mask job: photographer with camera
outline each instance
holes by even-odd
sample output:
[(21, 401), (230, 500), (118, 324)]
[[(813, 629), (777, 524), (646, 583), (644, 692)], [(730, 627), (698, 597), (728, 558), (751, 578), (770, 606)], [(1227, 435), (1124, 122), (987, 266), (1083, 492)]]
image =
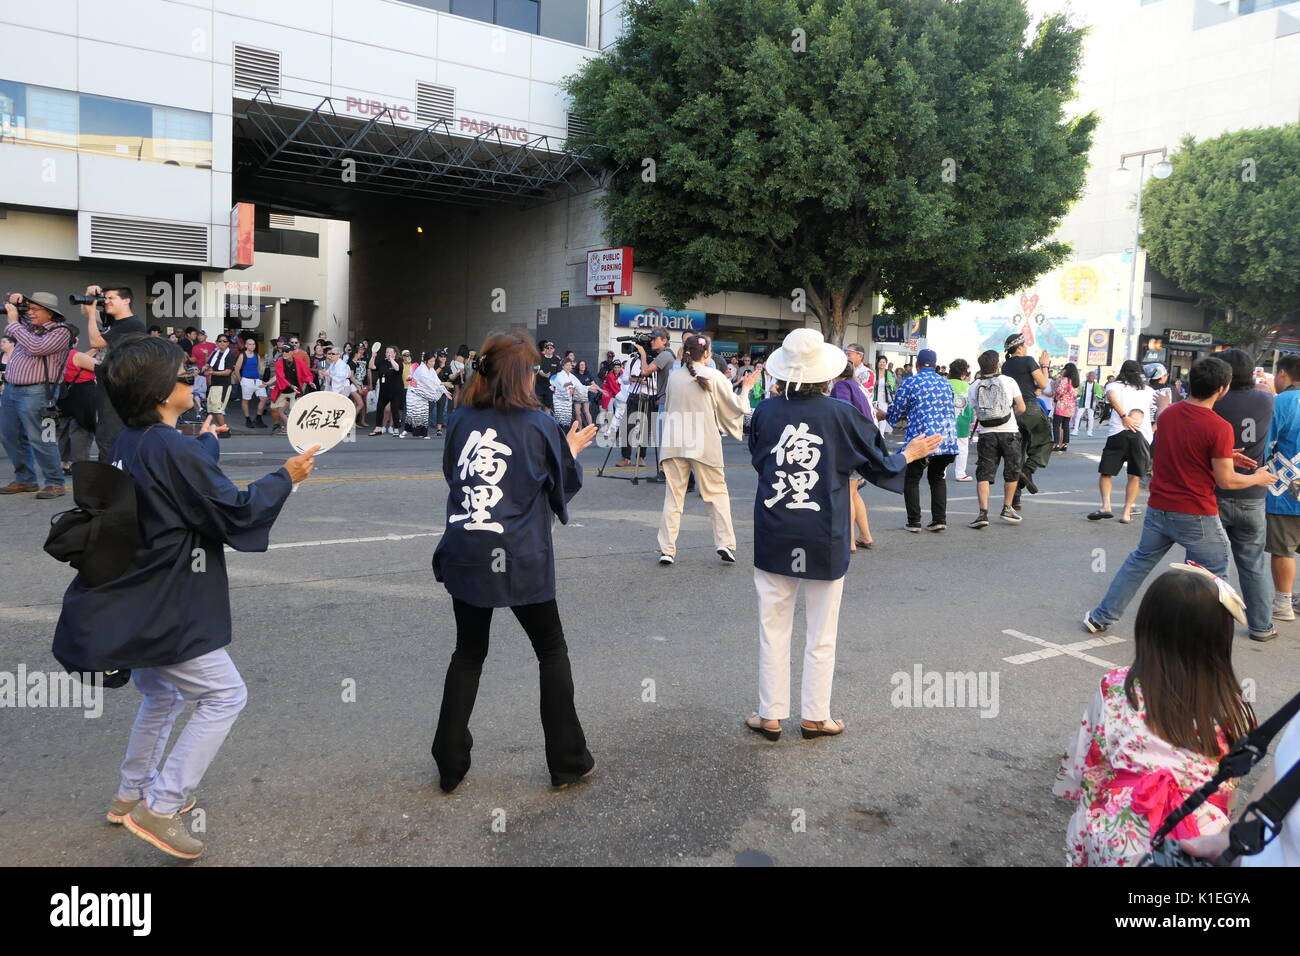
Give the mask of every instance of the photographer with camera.
[[(6, 386), (0, 400), (0, 440), (15, 470), (14, 480), (0, 489), (0, 494), (36, 493), (37, 498), (47, 499), (65, 495), (64, 478), (55, 434), (46, 433), (46, 422), (55, 423), (59, 416), (56, 393), (63, 381), (71, 339), (71, 331), (57, 307), (58, 299), (53, 293), (36, 292), (27, 297), (14, 292), (4, 298), (7, 323), (5, 333), (14, 343), (5, 370)], [(39, 489), (35, 479), (38, 467), (45, 483)]]
[[(667, 329), (660, 327), (650, 331), (648, 338), (644, 333), (631, 338), (631, 345), (623, 347), (631, 357), (627, 373), (629, 384), (627, 419), (629, 429), (634, 429), (638, 439), (638, 459), (644, 462), (646, 445), (659, 440), (657, 409), (666, 390), (668, 379), (676, 363), (676, 358), (668, 348), (670, 334)], [(631, 458), (632, 442), (630, 437), (624, 452), (625, 461)], [(665, 481), (662, 468), (654, 480)]]
[[(90, 285), (83, 296), (69, 296), (70, 303), (81, 305), (86, 324), (88, 340), (92, 348), (101, 351), (101, 358), (123, 335), (146, 332), (144, 323), (133, 315), (131, 288), (121, 285), (102, 288), (98, 285)], [(112, 443), (124, 426), (102, 386), (98, 387), (95, 436), (101, 462), (108, 462)], [(99, 315), (101, 307), (105, 316), (102, 329)]]

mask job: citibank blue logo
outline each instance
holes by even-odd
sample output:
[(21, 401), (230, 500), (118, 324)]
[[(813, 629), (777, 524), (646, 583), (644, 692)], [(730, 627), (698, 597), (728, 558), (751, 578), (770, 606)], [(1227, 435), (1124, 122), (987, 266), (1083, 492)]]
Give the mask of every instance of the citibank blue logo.
[(617, 308), (615, 323), (616, 327), (626, 327), (636, 329), (650, 329), (661, 326), (671, 331), (704, 331), (706, 327), (706, 312), (695, 310), (671, 310), (620, 304)]

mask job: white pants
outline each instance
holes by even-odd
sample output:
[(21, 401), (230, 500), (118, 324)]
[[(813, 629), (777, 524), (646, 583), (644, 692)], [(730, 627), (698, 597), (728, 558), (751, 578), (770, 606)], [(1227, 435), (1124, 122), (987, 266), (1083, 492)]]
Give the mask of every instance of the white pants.
[(1081, 404), (1076, 410), (1071, 426), (1071, 434), (1078, 434), (1081, 421), (1086, 418), (1087, 428), (1087, 433), (1090, 437), (1093, 433), (1094, 423), (1094, 418), (1091, 408), (1084, 408)]
[(958, 437), (956, 440), (958, 449), (956, 456), (956, 473), (955, 477), (959, 479), (967, 477), (967, 473), (966, 468), (968, 463), (969, 449), (969, 437), (965, 438)]
[(790, 717), (791, 643), (795, 603), (800, 584), (804, 586), (807, 630), (801, 689), (801, 716), (806, 721), (830, 720), (830, 700), (834, 668), (838, 620), (844, 578), (831, 581), (804, 579), (771, 573), (755, 568), (754, 576), (759, 602), (760, 633), (759, 662), (759, 715), (765, 719), (782, 720)]

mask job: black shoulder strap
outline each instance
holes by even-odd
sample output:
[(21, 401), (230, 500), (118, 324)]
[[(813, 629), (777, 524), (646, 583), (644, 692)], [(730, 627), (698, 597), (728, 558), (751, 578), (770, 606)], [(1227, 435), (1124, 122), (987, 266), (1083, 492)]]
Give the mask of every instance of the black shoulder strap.
[[(1198, 808), (1228, 780), (1245, 776), (1266, 755), (1268, 746), (1285, 725), (1300, 712), (1300, 693), (1264, 722), (1240, 739), (1220, 760), (1214, 776), (1204, 785), (1189, 796), (1179, 808), (1168, 817), (1151, 840), (1152, 849), (1158, 848), (1175, 826)], [(1282, 818), (1300, 795), (1300, 776), (1293, 770), (1264, 797), (1251, 805), (1242, 819), (1232, 827), (1230, 848), (1220, 859), (1224, 865), (1236, 856), (1257, 854), (1280, 830)], [(1281, 801), (1289, 792), (1290, 798), (1280, 816), (1274, 816), (1281, 806)], [(1268, 815), (1267, 821), (1260, 818), (1259, 809)], [(1264, 831), (1271, 829), (1265, 838)]]

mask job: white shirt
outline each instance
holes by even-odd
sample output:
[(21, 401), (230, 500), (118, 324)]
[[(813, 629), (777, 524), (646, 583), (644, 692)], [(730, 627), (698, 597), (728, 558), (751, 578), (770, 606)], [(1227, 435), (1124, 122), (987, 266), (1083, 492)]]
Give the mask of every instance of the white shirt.
[[(585, 392), (585, 387), (574, 374), (562, 370), (553, 376), (552, 381), (554, 391), (564, 397), (575, 397), (581, 399)], [(573, 394), (570, 396), (569, 387), (573, 388)]]
[(1124, 383), (1117, 381), (1110, 384), (1105, 391), (1105, 399), (1108, 403), (1114, 394), (1123, 414), (1111, 413), (1108, 435), (1115, 435), (1127, 430), (1121, 417), (1132, 411), (1141, 411), (1142, 418), (1139, 430), (1149, 444), (1153, 439), (1152, 422), (1156, 397), (1155, 391), (1149, 387), (1138, 389)]
[[(970, 383), (966, 397), (967, 403), (976, 409), (974, 423), (979, 424), (980, 431), (984, 433), (1018, 433), (1015, 404), (1015, 399), (1021, 396), (1021, 390), (1016, 381), (1008, 376), (999, 374), (998, 376), (987, 378), (977, 378)], [(977, 390), (985, 388), (984, 382), (992, 383), (996, 382), (1000, 384), (1004, 393), (1011, 403), (1010, 414), (1008, 421), (1000, 425), (990, 427), (978, 422), (978, 411)]]
[(417, 363), (412, 372), (412, 379), (423, 389), (441, 397), (447, 391), (437, 374), (436, 370), (423, 363)]
[(352, 369), (346, 361), (341, 358), (328, 367), (330, 378), (330, 391), (343, 394), (350, 394), (352, 387), (349, 380)]

